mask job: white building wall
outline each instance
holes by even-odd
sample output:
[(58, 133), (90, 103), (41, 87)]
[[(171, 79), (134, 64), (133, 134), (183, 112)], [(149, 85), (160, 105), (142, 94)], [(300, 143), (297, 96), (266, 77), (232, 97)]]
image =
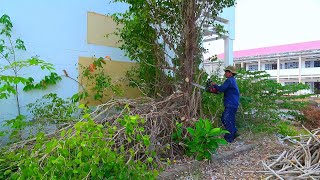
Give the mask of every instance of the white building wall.
[[(103, 57), (107, 55), (116, 60), (129, 61), (120, 49), (109, 47), (92, 45), (87, 43), (87, 12), (94, 12), (102, 14), (122, 12), (129, 7), (122, 3), (112, 4), (108, 3), (112, 0), (103, 1), (99, 0), (57, 0), (53, 1), (35, 0), (22, 1), (18, 0), (0, 0), (0, 17), (4, 14), (9, 15), (13, 24), (13, 36), (18, 37), (24, 40), (27, 52), (20, 55), (18, 59), (25, 59), (37, 55), (42, 59), (55, 65), (56, 71), (59, 75), (63, 75), (62, 70), (66, 69), (69, 75), (77, 80), (78, 72), (78, 57)], [(78, 92), (78, 84), (70, 79), (63, 78), (63, 80), (46, 91), (34, 91), (26, 93), (22, 92), (20, 95), (23, 114), (27, 113), (25, 105), (41, 97), (49, 92), (53, 92), (64, 98), (71, 97), (74, 93)], [(0, 100), (0, 125), (1, 120), (11, 118), (16, 116), (16, 103), (13, 95), (12, 98), (5, 100)], [(43, 71), (38, 71), (32, 70), (25, 73), (30, 73), (30, 76), (34, 76), (40, 78), (44, 77)]]

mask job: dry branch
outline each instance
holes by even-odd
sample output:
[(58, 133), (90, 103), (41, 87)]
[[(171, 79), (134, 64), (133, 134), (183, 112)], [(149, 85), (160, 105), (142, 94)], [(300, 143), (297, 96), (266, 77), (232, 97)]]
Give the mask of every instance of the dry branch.
[(300, 136), (296, 146), (288, 151), (284, 151), (277, 159), (273, 156), (269, 156), (266, 160), (262, 162), (264, 166), (266, 171), (263, 172), (268, 175), (268, 179), (318, 179), (320, 176), (320, 129), (315, 129), (317, 130), (310, 131), (306, 129), (309, 132), (309, 136)]
[[(145, 97), (132, 100), (126, 99), (114, 99), (98, 106), (90, 114), (93, 121), (98, 124), (102, 124), (106, 128), (113, 127), (117, 127), (112, 138), (103, 138), (107, 141), (113, 141), (115, 148), (119, 148), (120, 146), (124, 146), (125, 150), (133, 149), (135, 152), (135, 156), (130, 158), (143, 159), (146, 151), (155, 151), (157, 155), (156, 159), (159, 163), (161, 158), (167, 157), (170, 158), (174, 158), (174, 156), (182, 154), (181, 147), (173, 142), (172, 137), (177, 120), (180, 120), (181, 114), (186, 107), (181, 103), (185, 93), (177, 92), (165, 98), (156, 100), (151, 98)], [(139, 135), (148, 135), (150, 138), (150, 145), (147, 149), (139, 144), (133, 142), (129, 142), (124, 127), (120, 125), (119, 118), (122, 118), (126, 115), (130, 115), (134, 116), (137, 115), (145, 120), (145, 124), (141, 124), (141, 126), (144, 130), (144, 134)], [(75, 135), (75, 122), (71, 122), (65, 125), (64, 127), (53, 132), (45, 135), (46, 139), (45, 141), (49, 141), (53, 136), (60, 141), (66, 138), (69, 138)], [(31, 139), (12, 144), (8, 149), (8, 151), (14, 151), (21, 148), (25, 148), (32, 149), (36, 143), (36, 138)], [(72, 129), (72, 134), (67, 137), (61, 137), (61, 131)], [(41, 157), (41, 162), (42, 161), (49, 156), (47, 154), (35, 155)], [(86, 119), (80, 119), (77, 121), (86, 121)], [(42, 149), (45, 149), (45, 145), (43, 145)]]

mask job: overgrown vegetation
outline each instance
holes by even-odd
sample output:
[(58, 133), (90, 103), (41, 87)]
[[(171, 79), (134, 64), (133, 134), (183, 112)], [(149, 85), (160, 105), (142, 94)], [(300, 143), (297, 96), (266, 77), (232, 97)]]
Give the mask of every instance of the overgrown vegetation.
[(146, 86), (139, 89), (146, 90), (145, 94), (154, 97), (158, 95), (165, 97), (178, 90), (186, 93), (185, 99), (180, 103), (186, 105), (185, 114), (188, 117), (196, 117), (199, 112), (199, 94), (193, 94), (193, 88), (190, 82), (195, 81), (199, 78), (199, 66), (202, 61), (203, 54), (205, 50), (203, 47), (203, 35), (208, 26), (214, 28), (218, 35), (225, 33), (221, 24), (215, 23), (215, 19), (223, 9), (234, 5), (235, 0), (223, 0), (219, 1), (211, 0), (191, 0), (177, 1), (173, 0), (157, 1), (143, 1), (115, 0), (115, 2), (124, 2), (130, 5), (129, 10), (124, 13), (118, 13), (113, 15), (115, 21), (123, 25), (119, 32), (123, 44), (121, 48), (130, 59), (139, 62), (139, 68), (129, 74), (132, 85), (139, 86)]
[[(144, 133), (144, 129), (140, 126), (146, 122), (138, 116), (126, 116), (122, 119), (117, 119), (121, 127), (118, 127), (107, 123), (106, 125), (97, 124), (91, 119), (90, 114), (84, 114), (85, 121), (77, 122), (74, 127), (61, 130), (57, 136), (53, 138), (48, 138), (45, 134), (41, 133), (37, 135), (35, 144), (16, 149), (9, 149), (5, 152), (2, 152), (0, 158), (0, 178), (16, 179), (20, 178), (25, 179), (31, 178), (42, 179), (81, 179), (85, 178), (102, 179), (155, 179), (158, 173), (153, 158), (155, 155), (150, 151), (146, 151), (150, 145), (150, 137)], [(120, 132), (124, 132), (126, 138), (123, 139), (121, 146), (117, 146), (115, 140)]]
[[(97, 58), (87, 67), (81, 67), (81, 79), (79, 83), (83, 91), (74, 95), (71, 99), (62, 99), (52, 93), (27, 106), (35, 119), (42, 120), (52, 119), (54, 125), (65, 123), (50, 134), (39, 133), (35, 138), (13, 143), (1, 152), (0, 161), (0, 178), (16, 179), (21, 178), (58, 179), (105, 179), (155, 179), (159, 170), (163, 169), (175, 159), (187, 155), (199, 160), (209, 159), (219, 146), (227, 142), (221, 137), (228, 132), (219, 128), (220, 115), (223, 110), (223, 94), (210, 94), (206, 92), (195, 90), (189, 83), (195, 81), (203, 84), (208, 79), (208, 75), (198, 68), (202, 60), (202, 53), (205, 51), (202, 46), (202, 36), (206, 25), (214, 25), (219, 33), (224, 33), (220, 25), (214, 23), (214, 19), (223, 8), (232, 6), (236, 1), (230, 0), (215, 1), (211, 0), (203, 1), (192, 0), (180, 1), (137, 1), (115, 0), (128, 3), (132, 6), (126, 13), (113, 15), (116, 21), (123, 24), (124, 28), (119, 32), (123, 42), (122, 48), (131, 59), (139, 62), (140, 66), (136, 69), (127, 73), (132, 85), (140, 87), (146, 95), (158, 98), (154, 99), (149, 97), (133, 100), (124, 99), (115, 99), (104, 103), (104, 99), (110, 92), (122, 94), (120, 88), (112, 83), (111, 79), (104, 71), (105, 58)], [(298, 112), (305, 104), (293, 100), (307, 97), (308, 95), (289, 96), (308, 87), (302, 84), (283, 86), (270, 78), (265, 72), (253, 72), (240, 70), (237, 76), (237, 80), (241, 94), (241, 103), (237, 119), (241, 127), (275, 131), (284, 135), (297, 135), (296, 131), (280, 120), (283, 115), (301, 116)], [(19, 66), (13, 66), (14, 77), (3, 75), (3, 97), (11, 93), (16, 94), (17, 90), (9, 83), (25, 85), (25, 90), (45, 87), (49, 84), (54, 84), (61, 78), (54, 73), (34, 85), (34, 78), (23, 78), (18, 76), (17, 71), (20, 67), (38, 65), (44, 69), (53, 70), (52, 65), (36, 59), (21, 63)], [(13, 119), (6, 122), (13, 129), (16, 134), (29, 125), (25, 120), (25, 116), (20, 115)], [(74, 104), (82, 100), (86, 103), (79, 107), (86, 110), (82, 118), (75, 116), (79, 110)], [(102, 102), (91, 112), (86, 108), (90, 99)], [(224, 80), (216, 74), (209, 78), (221, 84)], [(11, 27), (9, 23), (3, 34)], [(21, 41), (16, 41), (22, 50)], [(65, 77), (70, 78), (65, 71)]]

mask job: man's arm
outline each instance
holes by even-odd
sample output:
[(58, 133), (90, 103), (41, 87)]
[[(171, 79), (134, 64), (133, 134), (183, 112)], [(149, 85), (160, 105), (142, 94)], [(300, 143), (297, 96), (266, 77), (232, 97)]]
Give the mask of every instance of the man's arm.
[(218, 91), (222, 92), (225, 92), (228, 88), (230, 85), (230, 80), (228, 79), (220, 86), (215, 83), (213, 83), (214, 89), (215, 87)]

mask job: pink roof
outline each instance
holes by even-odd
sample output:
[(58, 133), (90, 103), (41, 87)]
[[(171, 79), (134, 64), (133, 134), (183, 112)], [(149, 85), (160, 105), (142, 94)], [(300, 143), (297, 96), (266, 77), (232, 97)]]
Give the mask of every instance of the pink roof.
[[(320, 49), (320, 40), (316, 41), (314, 41), (298, 43), (282, 45), (267, 47), (252, 49), (236, 51), (234, 51), (234, 58), (248, 57), (255, 56), (267, 55), (274, 54), (290, 52), (295, 52), (311, 50)], [(224, 53), (218, 55), (218, 59), (223, 59), (224, 57)]]

